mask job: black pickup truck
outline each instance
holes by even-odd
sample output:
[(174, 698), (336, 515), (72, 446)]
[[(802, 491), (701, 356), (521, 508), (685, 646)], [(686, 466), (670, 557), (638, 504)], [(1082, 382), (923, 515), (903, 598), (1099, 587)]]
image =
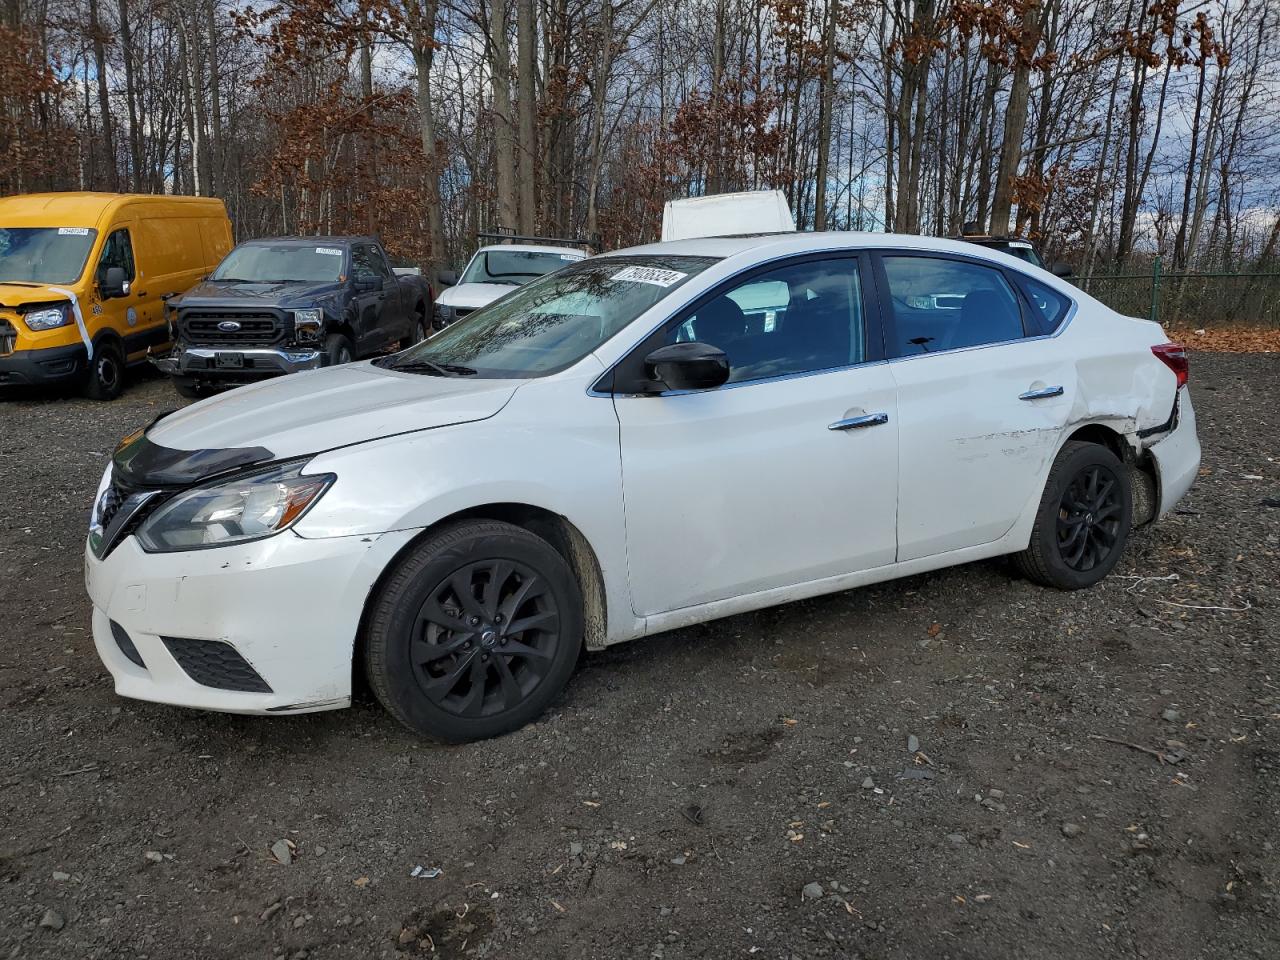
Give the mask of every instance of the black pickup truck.
[(180, 395), (191, 397), (273, 375), (344, 363), (373, 354), (399, 343), (407, 345), (425, 338), (432, 311), (432, 288), (418, 275), (396, 275), (378, 241), (369, 237), (289, 237), (248, 241), (234, 248), (206, 280), (168, 303), (174, 348), (168, 356), (151, 358), (155, 365), (171, 377)]

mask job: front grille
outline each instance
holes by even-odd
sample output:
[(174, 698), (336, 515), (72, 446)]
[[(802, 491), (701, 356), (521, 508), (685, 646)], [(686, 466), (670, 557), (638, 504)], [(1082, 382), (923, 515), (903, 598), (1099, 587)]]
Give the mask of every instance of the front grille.
[(182, 638), (160, 637), (167, 649), (182, 668), (195, 682), (205, 686), (232, 691), (270, 693), (271, 689), (265, 681), (231, 644), (225, 642)]
[(6, 356), (12, 354), (16, 346), (17, 330), (6, 320), (0, 318), (0, 356)]
[[(181, 314), (179, 324), (184, 341), (194, 345), (212, 344), (243, 345), (275, 345), (286, 338), (286, 327), (284, 319), (272, 313), (205, 313), (191, 312)], [(239, 324), (239, 328), (234, 330), (220, 330), (220, 324), (233, 323)]]
[(119, 624), (114, 621), (110, 621), (110, 628), (114, 639), (124, 656), (138, 666), (146, 669), (146, 665), (127, 631)]

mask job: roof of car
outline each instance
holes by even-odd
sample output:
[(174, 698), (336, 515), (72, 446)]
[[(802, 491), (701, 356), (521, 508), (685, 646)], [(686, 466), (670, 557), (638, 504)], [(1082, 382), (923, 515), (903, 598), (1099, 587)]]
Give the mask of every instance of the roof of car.
[(779, 253), (864, 248), (901, 248), (968, 255), (1004, 255), (1000, 251), (965, 241), (926, 236), (853, 231), (801, 232), (702, 238), (655, 243), (612, 251), (603, 256), (638, 255), (681, 255), (725, 258), (745, 253), (766, 251)]
[(477, 252), (483, 252), (495, 250), (502, 250), (520, 252), (546, 253), (564, 255), (575, 255), (579, 258), (585, 258), (585, 252), (574, 247), (566, 246), (541, 245), (535, 244), (501, 243), (485, 245), (479, 248)]
[(250, 240), (242, 241), (242, 244), (279, 243), (318, 244), (333, 244), (374, 243), (378, 242), (375, 237), (354, 235), (332, 236), (285, 236), (254, 238)]

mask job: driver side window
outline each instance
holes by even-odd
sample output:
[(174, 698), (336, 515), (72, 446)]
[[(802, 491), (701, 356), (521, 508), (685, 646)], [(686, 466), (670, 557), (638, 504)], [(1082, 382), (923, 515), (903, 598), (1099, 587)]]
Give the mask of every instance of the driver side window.
[(352, 271), (354, 279), (369, 281), (378, 281), (383, 279), (375, 259), (374, 251), (367, 245), (361, 244), (352, 247)]
[(112, 267), (123, 268), (125, 280), (131, 283), (135, 280), (135, 266), (132, 248), (128, 230), (122, 228), (112, 232), (105, 241), (96, 272), (96, 280), (100, 286), (105, 282), (107, 270)]
[(809, 260), (757, 274), (701, 306), (667, 331), (666, 343), (696, 340), (722, 349), (730, 362), (730, 383), (845, 367), (865, 360), (864, 324), (857, 259), (845, 257), (826, 260)]

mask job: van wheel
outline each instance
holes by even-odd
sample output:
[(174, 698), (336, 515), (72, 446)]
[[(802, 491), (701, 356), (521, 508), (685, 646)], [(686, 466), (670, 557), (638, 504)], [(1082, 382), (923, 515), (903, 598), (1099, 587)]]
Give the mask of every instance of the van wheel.
[(324, 349), (324, 366), (335, 366), (351, 362), (354, 355), (351, 341), (345, 336), (341, 334), (333, 334), (326, 338)]
[(1074, 441), (1064, 445), (1051, 468), (1027, 549), (1013, 558), (1024, 576), (1041, 584), (1065, 590), (1083, 589), (1100, 581), (1115, 567), (1127, 542), (1132, 516), (1132, 497), (1127, 470), (1113, 452), (1098, 444)]
[(203, 392), (195, 379), (183, 376), (174, 376), (172, 381), (176, 391), (180, 396), (190, 399), (197, 399), (203, 397)]
[(84, 393), (88, 398), (100, 401), (109, 401), (118, 398), (123, 390), (125, 367), (125, 356), (121, 345), (113, 339), (108, 339), (95, 344), (87, 379), (84, 386)]
[(579, 587), (566, 561), (548, 542), (520, 527), (496, 521), (468, 521), (445, 527), (415, 548), (391, 574), (371, 604), (364, 644), (366, 676), (377, 698), (390, 713), (415, 732), (446, 742), (463, 742), (495, 736), (518, 729), (538, 717), (566, 686), (583, 644), (582, 602)]

